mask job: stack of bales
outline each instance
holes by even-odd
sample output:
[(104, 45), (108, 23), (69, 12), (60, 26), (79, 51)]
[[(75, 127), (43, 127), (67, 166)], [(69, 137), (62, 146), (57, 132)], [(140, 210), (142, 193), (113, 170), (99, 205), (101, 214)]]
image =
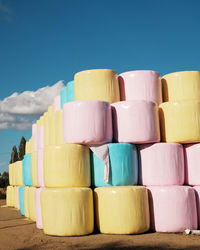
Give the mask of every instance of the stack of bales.
[[(31, 219), (36, 221), (36, 226), (49, 235), (67, 236), (74, 235), (85, 235), (93, 232), (94, 220), (100, 232), (114, 234), (134, 234), (146, 232), (150, 229), (161, 232), (180, 232), (187, 228), (197, 229), (197, 210), (200, 206), (199, 200), (200, 190), (198, 163), (199, 144), (181, 144), (200, 142), (199, 100), (200, 94), (200, 72), (182, 72), (169, 74), (163, 77), (163, 95), (164, 103), (162, 103), (162, 89), (160, 75), (154, 71), (132, 71), (123, 73), (118, 76), (114, 70), (88, 70), (77, 73), (73, 81), (69, 82), (60, 95), (55, 97), (54, 102), (32, 127), (32, 136), (26, 146), (26, 154), (23, 161), (23, 182), (16, 182), (13, 165), (9, 165), (10, 185), (26, 185), (19, 188), (20, 209), (22, 214)], [(14, 195), (14, 187), (8, 186), (7, 204), (13, 204), (10, 197), (17, 197), (16, 190)], [(183, 186), (184, 182), (195, 187)], [(197, 205), (195, 198), (196, 191)]]
[[(162, 140), (173, 147), (177, 147), (176, 156), (175, 154), (169, 155), (169, 159), (162, 163), (163, 168), (166, 163), (171, 166), (170, 177), (169, 181), (163, 184), (172, 185), (181, 185), (185, 183), (187, 185), (198, 185), (195, 187), (183, 186), (151, 187), (150, 190), (152, 202), (154, 218), (153, 222), (156, 231), (163, 231), (178, 232), (183, 231), (186, 227), (192, 229), (197, 229), (197, 215), (198, 217), (195, 196), (195, 192), (198, 200), (199, 188), (200, 182), (198, 179), (198, 160), (200, 136), (200, 84), (200, 72), (196, 71), (185, 71), (181, 72), (176, 72), (163, 76), (163, 95), (165, 103), (160, 105), (160, 120), (162, 136)], [(175, 165), (177, 170), (176, 179), (172, 182), (173, 177), (171, 176), (172, 172), (175, 178)], [(184, 148), (184, 156), (182, 151)], [(167, 151), (165, 150), (165, 155)], [(169, 161), (174, 161), (170, 163)]]
[(9, 165), (9, 186), (7, 187), (7, 191), (6, 202), (7, 206), (12, 207), (16, 207), (14, 208), (20, 209), (19, 191), (20, 189), (24, 184), (23, 185), (22, 167), (22, 161), (18, 161)]

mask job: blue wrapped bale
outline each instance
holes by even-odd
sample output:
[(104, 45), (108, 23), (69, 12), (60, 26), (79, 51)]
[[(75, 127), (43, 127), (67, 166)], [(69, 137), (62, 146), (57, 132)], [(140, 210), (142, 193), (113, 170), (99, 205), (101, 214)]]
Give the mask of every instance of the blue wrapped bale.
[(104, 166), (105, 166), (104, 162), (97, 157), (92, 151), (91, 155), (92, 180), (93, 186), (97, 187), (110, 186), (120, 186), (133, 185), (137, 185), (138, 181), (138, 159), (136, 146), (132, 144), (126, 143), (109, 143), (109, 159), (110, 165), (109, 174), (109, 178), (108, 183), (104, 182)]
[(60, 98), (61, 102), (61, 110), (63, 107), (64, 103), (75, 101), (75, 94), (74, 85), (74, 81), (69, 81), (71, 82), (68, 82), (65, 89), (60, 92), (61, 100)]
[(23, 182), (26, 186), (32, 186), (32, 181), (31, 166), (31, 153), (29, 154), (24, 155), (24, 158), (22, 164)]
[(20, 211), (21, 215), (25, 216), (24, 215), (24, 186), (20, 186), (19, 189), (19, 197)]

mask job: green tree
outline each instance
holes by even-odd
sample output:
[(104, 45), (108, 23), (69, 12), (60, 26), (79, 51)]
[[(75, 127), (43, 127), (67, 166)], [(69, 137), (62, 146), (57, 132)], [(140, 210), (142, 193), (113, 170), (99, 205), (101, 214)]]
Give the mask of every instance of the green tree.
[(19, 160), (18, 157), (17, 147), (15, 146), (13, 146), (12, 150), (10, 163), (13, 163)]
[(8, 172), (3, 172), (2, 176), (0, 173), (0, 187), (2, 188), (6, 188), (9, 184), (9, 176)]
[(22, 136), (19, 147), (19, 151), (18, 156), (19, 160), (23, 160), (25, 154), (25, 150), (26, 142), (25, 138)]

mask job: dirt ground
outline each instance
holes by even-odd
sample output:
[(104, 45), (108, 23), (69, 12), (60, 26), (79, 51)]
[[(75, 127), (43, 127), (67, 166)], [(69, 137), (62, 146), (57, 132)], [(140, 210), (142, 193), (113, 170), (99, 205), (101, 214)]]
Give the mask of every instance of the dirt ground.
[(151, 250), (156, 249), (183, 249), (188, 250), (192, 249), (196, 250), (200, 250), (200, 236), (192, 235), (176, 234), (154, 233), (149, 233), (138, 235), (106, 235), (97, 233), (88, 236), (72, 237), (54, 237), (45, 235), (42, 230), (36, 229), (35, 223), (21, 216), (17, 209), (5, 207), (5, 200), (0, 200), (0, 250), (13, 249), (25, 249), (29, 250), (34, 249), (60, 249), (58, 250), (67, 249), (136, 249), (140, 250), (149, 249)]

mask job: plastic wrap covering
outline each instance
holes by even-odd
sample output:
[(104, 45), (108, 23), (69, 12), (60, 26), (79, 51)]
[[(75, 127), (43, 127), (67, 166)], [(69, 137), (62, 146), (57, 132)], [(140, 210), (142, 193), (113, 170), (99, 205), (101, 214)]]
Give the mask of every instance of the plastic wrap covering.
[(32, 130), (33, 144), (33, 148), (34, 150), (32, 151), (37, 151), (37, 124), (36, 123), (32, 125)]
[(28, 154), (30, 153), (30, 141), (26, 141), (25, 149), (25, 153)]
[(74, 81), (69, 81), (71, 82), (68, 82), (65, 89), (61, 91), (60, 96), (61, 94), (61, 108), (63, 108), (64, 103), (71, 102), (71, 101), (75, 101), (75, 94), (74, 85)]
[(164, 100), (165, 102), (172, 101), (193, 100), (196, 99), (196, 100), (200, 100), (200, 72), (198, 71), (183, 71), (181, 72), (176, 72), (168, 74), (162, 77), (163, 89), (163, 94)]
[(104, 168), (105, 164), (96, 154), (92, 152), (91, 155), (92, 181), (95, 187), (108, 186), (118, 186), (133, 185), (137, 185), (138, 179), (138, 160), (136, 147), (134, 145), (126, 143), (108, 143), (109, 151), (109, 162), (110, 160), (109, 168), (109, 177), (108, 182), (104, 182)]
[(13, 164), (11, 164), (13, 163), (9, 164), (9, 184), (12, 185), (13, 185)]
[(142, 144), (142, 143), (159, 142), (160, 140), (160, 133), (158, 113), (158, 107), (155, 103), (151, 102), (143, 101), (125, 101), (112, 104), (113, 118), (114, 139), (118, 142), (124, 142)]
[(60, 111), (60, 104), (61, 100), (60, 95), (59, 95), (55, 97), (54, 100), (54, 113), (56, 113), (59, 109)]
[(49, 144), (49, 116), (48, 112), (45, 112), (44, 115), (44, 146), (48, 146)]
[(42, 219), (41, 208), (40, 196), (42, 189), (45, 189), (43, 188), (36, 188), (35, 193), (35, 198), (36, 214), (36, 227), (39, 229), (43, 229)]
[(105, 101), (111, 103), (112, 103), (120, 101), (119, 85), (118, 81), (117, 74), (115, 71), (108, 69), (98, 69), (96, 70), (89, 70), (83, 71), (76, 73), (74, 78), (75, 86), (75, 100), (96, 100)]
[(111, 107), (109, 103), (100, 101), (77, 101), (73, 102), (65, 103), (63, 107), (63, 132), (64, 142), (67, 143), (92, 144), (104, 144), (112, 141), (112, 118)]
[(184, 102), (178, 101), (180, 102), (172, 102), (164, 103), (160, 105), (160, 123), (161, 127), (162, 141), (170, 142), (187, 143), (200, 142), (200, 102), (196, 101), (182, 101)]
[(14, 207), (15, 206), (16, 198), (15, 194), (15, 190), (14, 186), (12, 186), (11, 193), (11, 206)]
[(7, 186), (6, 193), (6, 205), (10, 207), (12, 206), (12, 192), (13, 186)]
[(131, 71), (120, 74), (118, 78), (119, 79), (120, 93), (121, 97), (121, 101), (125, 101), (142, 100), (151, 101), (159, 105), (162, 101), (162, 96), (161, 79), (159, 73), (154, 71), (146, 70), (140, 70), (136, 71)]
[(41, 116), (39, 121), (37, 121), (37, 149), (40, 150), (38, 149), (43, 149), (44, 147), (44, 133), (45, 135), (44, 126), (44, 116)]
[(12, 185), (15, 186), (17, 185), (17, 174), (16, 176), (17, 172), (17, 162), (13, 162), (15, 163), (12, 163), (12, 171), (11, 169), (12, 173), (12, 178), (11, 176), (12, 180)]
[(198, 225), (198, 229), (200, 229), (200, 186), (194, 186), (193, 188), (195, 192), (196, 199), (197, 211)]
[(15, 208), (20, 209), (19, 198), (19, 187), (16, 187), (16, 199), (17, 207)]
[(36, 221), (36, 209), (35, 198), (35, 194), (36, 188), (34, 187), (30, 187), (28, 193), (28, 200), (29, 218), (34, 221)]
[(49, 114), (48, 118), (49, 126), (49, 132), (48, 130), (49, 134), (48, 133), (49, 141), (49, 145), (55, 145), (56, 143), (56, 133), (55, 126), (57, 125), (55, 125), (57, 121), (56, 121), (54, 112), (53, 114)]
[(48, 107), (48, 112), (49, 114), (53, 114), (54, 112), (54, 105), (53, 104)]
[(184, 156), (183, 147), (181, 144), (173, 143), (156, 143), (154, 144), (150, 144), (142, 145), (138, 145), (140, 162), (139, 173), (140, 178), (139, 183), (142, 185), (183, 185), (184, 183), (185, 168), (184, 167)]
[(185, 177), (186, 184), (200, 186), (200, 166), (200, 143), (196, 144), (190, 144), (184, 145), (185, 160), (186, 170), (186, 179)]
[(32, 180), (32, 184), (34, 187), (38, 187), (37, 174), (37, 152), (33, 152), (31, 156), (31, 172)]
[(197, 229), (197, 211), (196, 206), (195, 193), (192, 187), (184, 186), (148, 186), (149, 194), (150, 205), (151, 219), (151, 229), (160, 232), (182, 232), (186, 229)]
[(92, 190), (88, 188), (60, 188), (56, 189), (50, 188), (52, 189), (45, 189), (41, 191), (41, 199), (42, 215), (43, 229), (45, 234), (61, 236), (86, 235), (92, 233), (94, 225), (93, 204), (93, 197)]
[(26, 145), (25, 150), (26, 154), (32, 153), (34, 149), (34, 141), (32, 136), (28, 142), (26, 142)]
[(17, 185), (22, 186), (24, 185), (23, 181), (23, 177), (22, 168), (23, 161), (18, 161), (17, 168)]
[(137, 186), (122, 186), (120, 187), (106, 187), (96, 188), (94, 191), (95, 203), (96, 219), (98, 228), (101, 233), (112, 234), (136, 234), (145, 232), (149, 230), (150, 225), (149, 208), (147, 191), (145, 187)]
[(13, 197), (12, 195), (13, 199), (13, 207), (16, 208), (17, 208), (17, 187), (15, 186), (13, 186)]
[(44, 149), (44, 183), (46, 187), (89, 187), (91, 183), (90, 170), (90, 155), (89, 148), (85, 146), (81, 145), (73, 144), (64, 144), (59, 146), (49, 146)]
[(28, 186), (32, 186), (32, 182), (31, 167), (31, 154), (28, 154), (24, 155), (24, 159), (23, 159), (22, 164), (23, 180), (24, 184)]
[(29, 186), (25, 186), (24, 191), (24, 216), (28, 218), (29, 218), (29, 191), (30, 187)]
[(63, 110), (60, 110), (56, 112), (55, 117), (56, 122), (55, 125), (56, 136), (55, 137), (55, 143), (56, 145), (60, 145), (64, 144), (63, 133)]
[(66, 84), (67, 88), (66, 98), (66, 102), (76, 101), (75, 100), (75, 92), (74, 85), (74, 81), (71, 81)]
[(61, 100), (61, 110), (63, 107), (64, 103), (68, 102), (67, 101), (67, 88), (65, 88), (60, 92)]
[(24, 188), (26, 187), (22, 186), (20, 187), (19, 188), (19, 196), (20, 210), (21, 215), (25, 216), (24, 215)]
[(40, 150), (38, 150), (37, 155), (37, 178), (38, 186), (40, 187), (44, 187), (44, 174), (43, 167), (44, 163), (43, 162), (43, 158), (44, 150), (42, 149)]
[(18, 162), (14, 162), (13, 165), (13, 185), (16, 186), (17, 184), (17, 166)]

